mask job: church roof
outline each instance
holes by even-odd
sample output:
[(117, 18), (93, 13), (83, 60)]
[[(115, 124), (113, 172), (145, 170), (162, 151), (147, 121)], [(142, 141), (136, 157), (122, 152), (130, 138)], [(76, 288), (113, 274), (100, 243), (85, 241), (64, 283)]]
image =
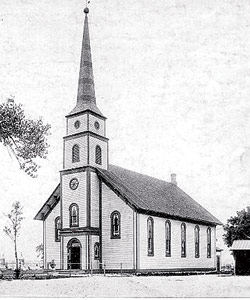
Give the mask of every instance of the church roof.
[(191, 221), (199, 222), (208, 224), (221, 225), (221, 222), (188, 195), (184, 191), (174, 184), (132, 171), (116, 166), (110, 165), (108, 170), (98, 169), (99, 174), (107, 185), (111, 186), (135, 208), (140, 212), (153, 215)]
[[(111, 188), (132, 207), (136, 210), (141, 213), (153, 215), (161, 217), (167, 217), (180, 220), (215, 225), (221, 225), (221, 222), (211, 214), (182, 190), (174, 184), (132, 171), (113, 165), (109, 165), (109, 170), (97, 169), (98, 174), (107, 185)], [(60, 190), (60, 183), (40, 210), (35, 217), (36, 220), (44, 220), (59, 200)]]
[(78, 88), (77, 101), (76, 105), (73, 109), (67, 116), (75, 115), (76, 114), (88, 110), (90, 110), (99, 115), (103, 116), (99, 109), (96, 107), (96, 102), (93, 71), (92, 62), (90, 42), (88, 22), (88, 17), (87, 15), (89, 11), (86, 7), (84, 11), (85, 13), (84, 27), (83, 34), (82, 45), (81, 56), (79, 76), (78, 84)]
[(36, 220), (45, 220), (49, 214), (56, 205), (60, 200), (60, 185), (59, 183), (48, 199), (41, 208), (38, 212), (34, 218)]

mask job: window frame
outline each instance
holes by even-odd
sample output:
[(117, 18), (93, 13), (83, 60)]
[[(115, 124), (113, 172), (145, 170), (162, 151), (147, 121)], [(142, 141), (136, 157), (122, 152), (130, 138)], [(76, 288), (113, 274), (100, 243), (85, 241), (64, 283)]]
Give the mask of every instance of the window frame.
[[(77, 204), (76, 203), (72, 203), (69, 207), (69, 225), (70, 229), (72, 227), (79, 227), (79, 208)], [(76, 207), (76, 224), (73, 224), (72, 220), (73, 214), (72, 216), (72, 211), (73, 207)]]
[[(94, 247), (94, 260), (99, 260), (100, 258), (100, 243), (99, 242), (95, 242)], [(96, 255), (96, 249), (98, 249), (98, 255)]]
[[(181, 223), (181, 256), (183, 258), (187, 257), (186, 256), (187, 251), (186, 248), (186, 223), (182, 222), (184, 223)], [(183, 250), (184, 248), (184, 251), (182, 251)]]
[[(148, 217), (147, 222), (147, 250), (148, 256), (154, 256), (154, 221), (152, 217)], [(149, 225), (151, 222), (152, 232), (152, 236), (150, 236), (150, 232), (149, 229), (150, 229)], [(150, 239), (152, 240), (150, 244)]]
[(207, 230), (207, 258), (211, 258), (212, 256), (212, 249), (211, 244), (212, 240), (211, 235), (211, 227), (208, 227)]
[(167, 257), (171, 257), (171, 224), (170, 220), (166, 220), (165, 225), (165, 256)]
[[(60, 221), (60, 216), (57, 216), (55, 219), (55, 242), (60, 242), (61, 240), (61, 236), (60, 238), (59, 231), (61, 226)], [(59, 224), (59, 226), (57, 225)], [(58, 222), (59, 220), (59, 223)]]
[[(120, 239), (121, 237), (121, 215), (119, 211), (116, 210), (112, 212), (110, 216), (111, 234), (111, 239)], [(117, 234), (114, 230), (115, 223), (114, 225), (114, 216), (117, 215), (118, 217), (118, 232)]]
[(200, 256), (200, 229), (199, 225), (196, 225), (194, 228), (194, 236), (195, 252), (195, 258), (199, 258)]
[(100, 146), (101, 145), (96, 145), (95, 150), (95, 163), (99, 165), (102, 165), (102, 150)]
[(80, 162), (80, 146), (78, 144), (74, 144), (72, 148), (72, 163)]

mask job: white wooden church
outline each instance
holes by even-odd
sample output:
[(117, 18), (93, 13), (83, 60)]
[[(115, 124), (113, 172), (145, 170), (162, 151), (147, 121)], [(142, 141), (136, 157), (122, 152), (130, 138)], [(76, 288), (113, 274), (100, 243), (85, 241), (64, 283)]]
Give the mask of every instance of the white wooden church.
[(177, 186), (175, 174), (171, 174), (171, 182), (167, 182), (109, 164), (108, 141), (106, 134), (106, 118), (97, 107), (96, 103), (88, 23), (88, 8), (84, 9), (85, 16), (77, 99), (76, 105), (66, 117), (67, 129), (63, 149), (63, 168), (60, 172), (60, 182), (51, 195), (34, 218), (43, 222), (44, 265), (46, 269), (53, 261), (56, 265), (56, 269), (100, 270), (104, 268), (108, 271), (124, 270), (134, 272), (212, 271), (216, 269), (216, 225), (222, 224), (218, 220)]

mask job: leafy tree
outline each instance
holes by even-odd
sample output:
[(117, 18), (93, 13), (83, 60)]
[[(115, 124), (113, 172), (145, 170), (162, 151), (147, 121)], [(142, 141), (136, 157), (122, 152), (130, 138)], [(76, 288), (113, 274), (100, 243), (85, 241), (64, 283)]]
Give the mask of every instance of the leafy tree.
[(247, 207), (247, 208), (240, 211), (237, 211), (236, 216), (233, 216), (228, 219), (226, 225), (224, 225), (224, 229), (225, 233), (223, 236), (223, 238), (228, 247), (232, 246), (234, 240), (241, 239), (250, 239), (250, 207)]
[(50, 124), (43, 124), (43, 121), (41, 119), (33, 120), (26, 118), (22, 105), (13, 103), (14, 104), (5, 103), (0, 105), (0, 143), (2, 142), (4, 146), (10, 148), (17, 160), (21, 169), (25, 171), (25, 172), (32, 177), (37, 177), (37, 170), (39, 167), (34, 159), (38, 157), (42, 158), (46, 158), (48, 152), (47, 149), (49, 146), (46, 138), (49, 134)]
[(18, 200), (12, 204), (12, 208), (10, 212), (6, 215), (8, 223), (4, 228), (3, 230), (7, 236), (11, 237), (10, 238), (14, 243), (15, 254), (16, 266), (16, 271), (18, 268), (18, 264), (17, 245), (17, 239), (19, 235), (21, 227), (21, 223), (24, 218), (23, 215), (23, 208)]
[(37, 256), (39, 259), (39, 256), (42, 260), (44, 257), (44, 248), (42, 243), (40, 244), (36, 247)]

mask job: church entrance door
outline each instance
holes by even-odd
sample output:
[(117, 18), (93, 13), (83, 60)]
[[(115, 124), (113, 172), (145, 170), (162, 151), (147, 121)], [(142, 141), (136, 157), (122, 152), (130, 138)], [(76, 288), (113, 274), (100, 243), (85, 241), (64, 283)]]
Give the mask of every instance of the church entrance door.
[(69, 241), (68, 246), (68, 269), (81, 269), (81, 244), (78, 239), (73, 239)]

